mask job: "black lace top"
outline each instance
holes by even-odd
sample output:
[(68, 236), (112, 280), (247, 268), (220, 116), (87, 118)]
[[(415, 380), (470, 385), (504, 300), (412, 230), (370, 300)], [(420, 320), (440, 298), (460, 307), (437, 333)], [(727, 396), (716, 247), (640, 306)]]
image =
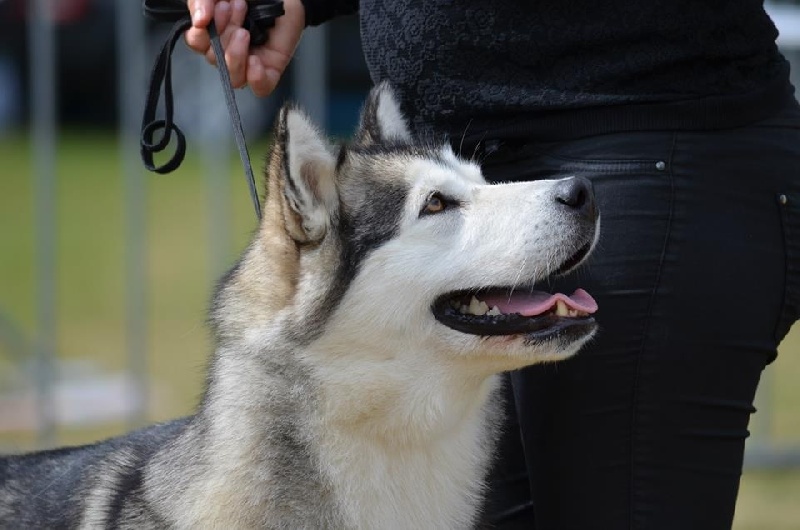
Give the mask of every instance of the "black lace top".
[[(724, 128), (745, 124), (769, 115), (794, 96), (788, 80), (788, 65), (775, 46), (777, 31), (758, 0), (422, 0), (360, 0), (361, 31), (366, 60), (374, 81), (389, 80), (400, 93), (404, 109), (420, 132), (472, 137), (537, 137), (556, 139), (623, 130)], [(356, 1), (305, 0), (310, 20), (315, 22), (359, 8)]]

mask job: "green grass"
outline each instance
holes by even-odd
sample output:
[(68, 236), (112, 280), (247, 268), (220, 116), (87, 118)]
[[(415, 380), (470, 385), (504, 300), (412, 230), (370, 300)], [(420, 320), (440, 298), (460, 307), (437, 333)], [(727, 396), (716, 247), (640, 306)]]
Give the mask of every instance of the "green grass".
[[(116, 371), (125, 369), (125, 227), (125, 205), (119, 147), (115, 136), (100, 132), (66, 132), (60, 137), (57, 159), (57, 201), (55, 214), (57, 237), (57, 350), (63, 359), (88, 359), (104, 370)], [(210, 347), (204, 317), (213, 283), (207, 238), (210, 225), (201, 162), (197, 159), (198, 145), (190, 145), (195, 151), (178, 172), (164, 176), (139, 171), (147, 189), (146, 224), (147, 362), (159, 396), (149, 413), (152, 420), (160, 420), (189, 412), (200, 391), (204, 364)], [(15, 322), (26, 337), (33, 337), (35, 328), (34, 213), (30, 147), (22, 136), (0, 139), (0, 279), (0, 313)], [(237, 161), (232, 159), (223, 164), (230, 168), (231, 205), (225, 263), (232, 263), (255, 228), (254, 216)], [(67, 433), (70, 443), (86, 440), (80, 433)], [(265, 143), (250, 147), (256, 152), (266, 152)], [(0, 342), (0, 359), (4, 352)]]
[[(62, 359), (87, 359), (108, 373), (125, 370), (125, 205), (118, 139), (105, 132), (72, 131), (60, 135), (57, 162), (58, 189), (56, 210), (57, 242), (57, 350)], [(154, 385), (148, 419), (158, 421), (190, 412), (202, 388), (204, 365), (210, 349), (205, 317), (214, 274), (207, 238), (211, 223), (206, 211), (209, 200), (204, 183), (204, 163), (196, 157), (200, 147), (191, 141), (189, 157), (180, 171), (164, 177), (140, 171), (147, 188), (146, 228), (147, 326), (148, 371)], [(24, 136), (0, 137), (0, 315), (12, 320), (27, 338), (35, 336), (34, 213), (30, 147)], [(747, 472), (743, 478), (735, 526), (736, 530), (763, 529), (777, 530), (800, 529), (800, 470), (773, 472)], [(797, 327), (782, 347), (778, 361), (767, 369), (774, 385), (769, 430), (777, 442), (800, 442), (800, 331)], [(233, 158), (227, 162), (230, 194), (228, 229), (223, 262), (231, 264), (247, 241), (255, 225), (239, 162)], [(60, 443), (80, 443), (123, 432), (127, 427), (121, 423), (83, 430), (58, 432)], [(32, 433), (0, 433), (0, 447), (31, 447), (34, 441)], [(9, 367), (10, 352), (0, 336), (0, 380)], [(250, 146), (257, 165), (267, 144), (262, 142)]]

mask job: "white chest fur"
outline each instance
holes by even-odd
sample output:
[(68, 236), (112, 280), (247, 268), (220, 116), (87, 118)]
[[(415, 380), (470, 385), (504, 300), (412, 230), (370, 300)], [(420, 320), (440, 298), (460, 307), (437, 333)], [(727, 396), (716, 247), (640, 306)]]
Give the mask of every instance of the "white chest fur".
[[(481, 504), (483, 483), (493, 448), (495, 418), (488, 417), (497, 409), (488, 401), (496, 384), (493, 377), (483, 385), (480, 394), (459, 410), (438, 410), (432, 416), (440, 416), (443, 424), (441, 429), (430, 429), (430, 415), (424, 422), (415, 422), (414, 414), (407, 415), (405, 424), (398, 422), (398, 432), (384, 431), (375, 437), (375, 431), (356, 428), (328, 428), (321, 437), (320, 458), (323, 473), (333, 486), (334, 494), (349, 524), (355, 529), (465, 529), (473, 525)], [(415, 436), (414, 430), (428, 429), (428, 435)], [(458, 421), (445, 421), (450, 411)]]

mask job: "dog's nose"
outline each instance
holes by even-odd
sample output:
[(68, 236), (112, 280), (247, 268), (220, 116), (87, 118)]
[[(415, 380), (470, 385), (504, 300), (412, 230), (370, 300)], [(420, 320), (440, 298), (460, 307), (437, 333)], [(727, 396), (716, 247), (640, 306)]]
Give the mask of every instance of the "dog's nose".
[(598, 213), (592, 184), (586, 177), (572, 177), (558, 182), (555, 186), (555, 198), (556, 202), (577, 213), (593, 220), (597, 218)]

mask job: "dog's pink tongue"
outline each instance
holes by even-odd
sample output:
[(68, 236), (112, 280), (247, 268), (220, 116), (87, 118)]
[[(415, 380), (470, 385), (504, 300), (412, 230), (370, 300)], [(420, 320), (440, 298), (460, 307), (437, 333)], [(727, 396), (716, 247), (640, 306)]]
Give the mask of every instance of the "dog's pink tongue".
[(597, 311), (598, 305), (591, 295), (582, 289), (578, 289), (570, 296), (560, 293), (553, 294), (541, 291), (527, 292), (516, 292), (511, 295), (497, 294), (488, 295), (482, 299), (490, 308), (497, 306), (503, 314), (517, 313), (523, 316), (534, 316), (542, 314), (553, 308), (559, 300), (563, 301), (569, 308), (591, 314)]

